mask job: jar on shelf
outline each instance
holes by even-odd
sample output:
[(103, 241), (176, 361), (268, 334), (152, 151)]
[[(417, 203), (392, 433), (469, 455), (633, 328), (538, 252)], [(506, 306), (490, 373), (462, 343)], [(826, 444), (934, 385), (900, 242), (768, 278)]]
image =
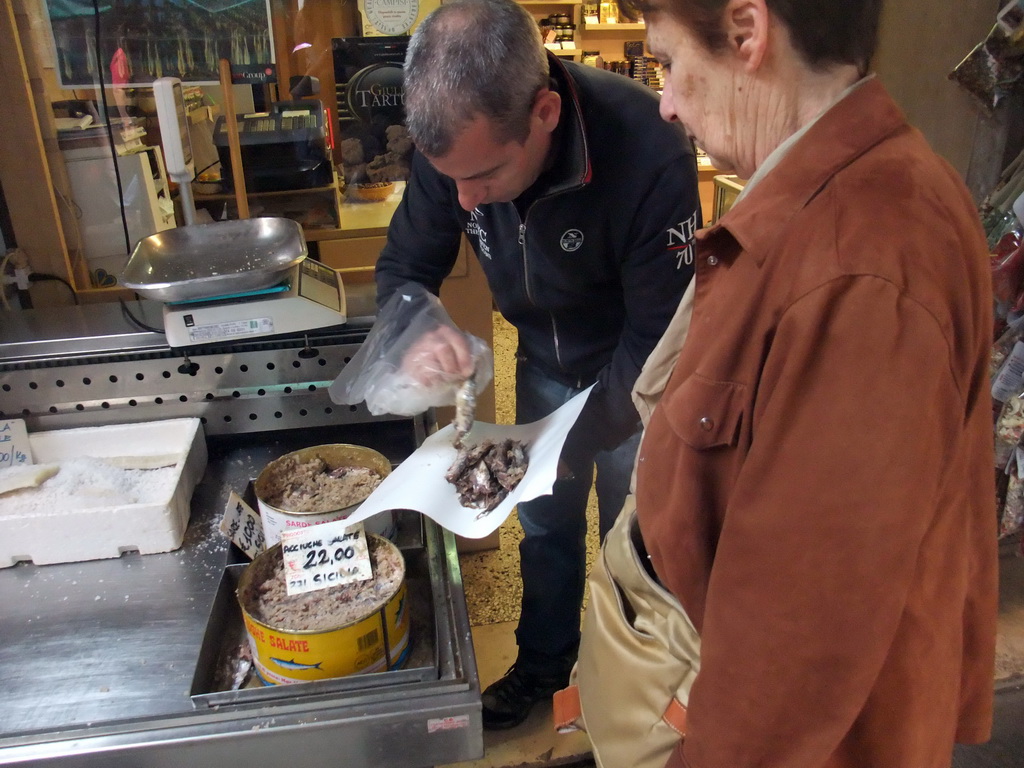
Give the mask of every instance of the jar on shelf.
[(557, 39), (556, 26), (552, 17), (544, 17), (538, 21), (542, 39), (545, 44), (553, 43)]
[(599, 9), (599, 23), (604, 24), (614, 24), (619, 22), (619, 11), (617, 3), (613, 2), (601, 2)]

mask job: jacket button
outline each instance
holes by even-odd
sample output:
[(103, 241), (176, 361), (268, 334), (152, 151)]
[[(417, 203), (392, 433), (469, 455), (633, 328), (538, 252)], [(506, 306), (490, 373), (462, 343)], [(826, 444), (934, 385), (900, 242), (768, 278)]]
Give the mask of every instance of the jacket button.
[(705, 416), (700, 418), (699, 423), (700, 427), (705, 431), (711, 431), (714, 426), (714, 420), (709, 417)]
[(707, 259), (707, 264), (712, 267), (717, 265), (719, 262), (718, 258), (714, 255), (710, 255)]

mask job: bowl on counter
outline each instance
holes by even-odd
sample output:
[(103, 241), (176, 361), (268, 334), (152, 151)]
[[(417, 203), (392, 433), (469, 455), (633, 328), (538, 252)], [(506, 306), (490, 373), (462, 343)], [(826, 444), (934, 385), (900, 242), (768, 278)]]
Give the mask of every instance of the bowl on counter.
[(358, 183), (349, 186), (348, 188), (356, 199), (368, 202), (380, 202), (385, 200), (394, 192), (395, 186), (394, 181), (384, 182)]
[(214, 195), (224, 193), (225, 187), (222, 179), (218, 177), (209, 177), (205, 178), (201, 176), (192, 182), (192, 189), (194, 193), (201, 195)]

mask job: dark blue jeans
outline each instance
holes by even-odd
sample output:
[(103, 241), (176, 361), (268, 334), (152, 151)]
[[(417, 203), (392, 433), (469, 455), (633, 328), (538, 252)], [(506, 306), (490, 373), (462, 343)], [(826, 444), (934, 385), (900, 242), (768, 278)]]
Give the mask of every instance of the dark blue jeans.
[[(553, 493), (518, 505), (518, 516), (525, 534), (520, 546), (520, 563), (523, 592), (521, 614), (516, 634), (519, 651), (518, 664), (536, 671), (559, 670), (574, 661), (580, 638), (580, 612), (586, 578), (586, 506), (593, 479), (591, 471), (569, 479), (555, 481)], [(614, 450), (598, 453), (595, 460), (601, 541), (614, 522), (628, 492), (631, 473), (640, 438), (639, 431)], [(553, 380), (528, 362), (520, 361), (517, 365), (516, 394), (516, 423), (533, 422), (549, 414), (581, 391)]]

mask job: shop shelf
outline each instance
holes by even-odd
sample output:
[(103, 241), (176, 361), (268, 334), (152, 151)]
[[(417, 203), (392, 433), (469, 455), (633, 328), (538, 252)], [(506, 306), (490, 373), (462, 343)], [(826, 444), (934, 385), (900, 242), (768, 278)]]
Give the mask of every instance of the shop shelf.
[(584, 31), (608, 31), (631, 30), (644, 30), (646, 25), (642, 22), (611, 23), (611, 24), (606, 23), (590, 24), (584, 22), (583, 27)]

